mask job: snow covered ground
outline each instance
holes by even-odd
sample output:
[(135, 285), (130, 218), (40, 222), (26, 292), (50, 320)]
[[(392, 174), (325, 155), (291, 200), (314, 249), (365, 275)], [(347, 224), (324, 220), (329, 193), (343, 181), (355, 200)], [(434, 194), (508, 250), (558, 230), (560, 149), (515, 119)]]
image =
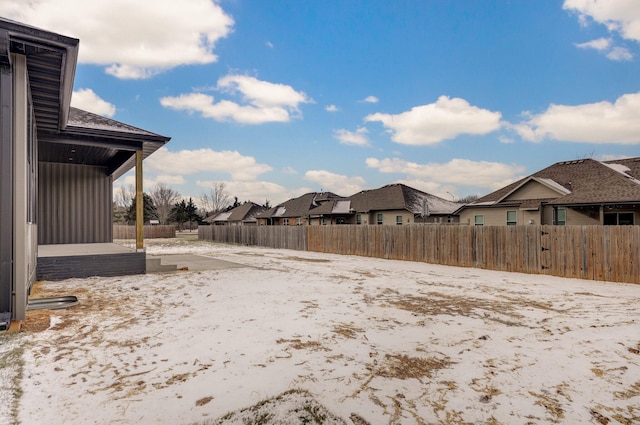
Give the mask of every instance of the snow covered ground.
[[(21, 424), (186, 424), (206, 422), (294, 389), (302, 389), (347, 424), (597, 424), (640, 424), (640, 285), (619, 284), (441, 266), (427, 264), (164, 239), (146, 241), (149, 254), (193, 253), (247, 265), (243, 268), (111, 278), (76, 279), (38, 284), (37, 295), (78, 295), (81, 304), (66, 310), (30, 313), (28, 331), (0, 345), (0, 359), (18, 343), (23, 350), (24, 367), (18, 393), (9, 381), (19, 375), (8, 370), (0, 374), (0, 402), (10, 405), (20, 396), (17, 417)], [(7, 406), (0, 408), (0, 423), (11, 423), (15, 416)]]

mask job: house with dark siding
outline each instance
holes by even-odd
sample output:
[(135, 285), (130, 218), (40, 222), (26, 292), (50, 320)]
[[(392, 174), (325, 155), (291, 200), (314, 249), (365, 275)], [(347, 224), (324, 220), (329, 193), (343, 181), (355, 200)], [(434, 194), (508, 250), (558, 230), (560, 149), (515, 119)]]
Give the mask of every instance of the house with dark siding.
[(79, 44), (79, 40), (9, 20), (0, 17), (0, 316), (14, 320), (24, 320), (30, 288), (37, 278), (58, 278), (141, 273), (145, 272), (145, 256), (141, 235), (136, 242), (136, 250), (119, 250), (112, 247), (112, 182), (132, 168), (136, 167), (136, 185), (142, 197), (142, 161), (166, 143), (169, 138), (84, 111), (70, 107)]

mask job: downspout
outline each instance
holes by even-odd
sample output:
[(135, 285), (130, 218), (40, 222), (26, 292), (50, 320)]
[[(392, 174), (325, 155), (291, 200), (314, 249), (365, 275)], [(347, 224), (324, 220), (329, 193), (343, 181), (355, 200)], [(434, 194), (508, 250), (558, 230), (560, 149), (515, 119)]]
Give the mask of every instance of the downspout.
[[(10, 320), (13, 309), (14, 259), (14, 223), (13, 200), (13, 180), (14, 176), (13, 161), (13, 92), (10, 43), (8, 31), (0, 29), (0, 316), (7, 312)], [(4, 318), (0, 317), (0, 321), (5, 322)]]

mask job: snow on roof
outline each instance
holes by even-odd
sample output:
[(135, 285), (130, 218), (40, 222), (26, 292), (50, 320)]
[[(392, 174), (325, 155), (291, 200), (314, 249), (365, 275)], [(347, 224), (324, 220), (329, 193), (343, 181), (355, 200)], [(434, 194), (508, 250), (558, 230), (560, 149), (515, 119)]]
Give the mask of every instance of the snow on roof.
[(215, 217), (213, 221), (224, 221), (228, 220), (228, 219), (232, 213), (232, 211), (227, 211), (229, 212), (223, 212), (219, 214), (216, 216)]
[(335, 205), (332, 211), (332, 213), (348, 213), (350, 212), (350, 208), (351, 202), (348, 200), (342, 200), (340, 201), (336, 201)]
[(633, 182), (640, 185), (640, 180), (636, 179), (631, 175), (627, 173), (631, 171), (630, 168), (622, 164), (610, 163), (608, 163), (602, 162), (602, 164), (615, 171), (621, 174), (628, 179)]
[(275, 212), (274, 212), (273, 216), (282, 216), (286, 212), (286, 208), (282, 206), (278, 207), (277, 207)]
[[(412, 202), (406, 207), (414, 214), (419, 214), (428, 212), (430, 214), (452, 214), (461, 205), (423, 192), (415, 191), (415, 196), (411, 200)], [(428, 211), (422, 211), (425, 206)], [(424, 203), (426, 199), (426, 205)]]
[(567, 194), (571, 193), (571, 191), (565, 187), (561, 185), (555, 181), (549, 178), (534, 177), (534, 179), (560, 192), (561, 193)]

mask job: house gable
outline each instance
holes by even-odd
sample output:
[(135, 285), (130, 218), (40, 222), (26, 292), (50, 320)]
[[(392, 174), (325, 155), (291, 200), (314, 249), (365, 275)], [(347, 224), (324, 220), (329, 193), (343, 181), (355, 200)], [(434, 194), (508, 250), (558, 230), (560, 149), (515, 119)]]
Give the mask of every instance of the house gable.
[(558, 198), (567, 194), (571, 192), (570, 191), (554, 181), (550, 179), (531, 177), (501, 199), (499, 202), (520, 201), (536, 199), (545, 199)]
[(517, 210), (518, 216), (523, 218), (518, 223), (552, 224), (557, 211), (561, 211), (564, 218), (557, 224), (577, 224), (582, 225), (607, 224), (615, 213), (617, 223), (640, 223), (640, 157), (603, 162), (587, 159), (559, 162), (476, 200), (458, 210), (462, 222), (474, 223), (475, 216), (484, 216), (485, 226), (489, 222), (497, 224), (507, 224), (502, 212), (494, 213), (492, 209), (505, 212)]

